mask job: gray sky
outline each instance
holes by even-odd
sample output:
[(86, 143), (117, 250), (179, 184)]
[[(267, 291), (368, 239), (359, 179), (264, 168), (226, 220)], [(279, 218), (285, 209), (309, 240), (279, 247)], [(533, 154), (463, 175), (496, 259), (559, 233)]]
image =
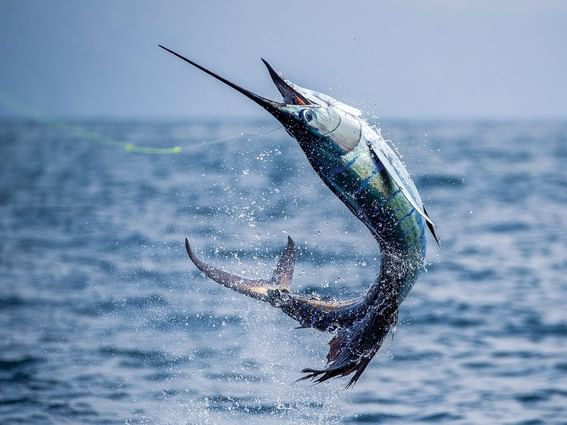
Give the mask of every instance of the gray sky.
[[(558, 0), (496, 0), (288, 1), (81, 1), (0, 1), (0, 92), (54, 115), (70, 117), (268, 117), (257, 106), (157, 47), (158, 42), (176, 50), (265, 97), (279, 97), (259, 57), (264, 57), (294, 82), (332, 95), (380, 117), (427, 118), (567, 118), (567, 1)], [(0, 103), (0, 115), (10, 113)]]

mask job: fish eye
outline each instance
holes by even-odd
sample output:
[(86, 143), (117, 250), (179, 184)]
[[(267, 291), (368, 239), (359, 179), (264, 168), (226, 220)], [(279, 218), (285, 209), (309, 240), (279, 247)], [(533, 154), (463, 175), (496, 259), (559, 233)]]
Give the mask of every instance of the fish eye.
[(314, 117), (312, 111), (308, 109), (305, 109), (301, 111), (301, 115), (302, 119), (306, 122), (308, 122), (312, 121)]

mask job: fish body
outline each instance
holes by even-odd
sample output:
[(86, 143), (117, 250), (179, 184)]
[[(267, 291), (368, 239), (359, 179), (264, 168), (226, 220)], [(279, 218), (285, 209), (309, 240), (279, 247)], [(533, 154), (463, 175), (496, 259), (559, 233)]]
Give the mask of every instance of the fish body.
[[(399, 303), (403, 300), (413, 285), (424, 264), (427, 243), (425, 219), (414, 209), (374, 153), (374, 149), (391, 150), (378, 131), (361, 120), (362, 132), (360, 142), (350, 151), (338, 156), (338, 160), (333, 163), (318, 153), (311, 156), (310, 161), (321, 178), (330, 189), (369, 230), (380, 246), (381, 264), (380, 274), (376, 284), (390, 276), (395, 276)], [(417, 190), (411, 189), (415, 197), (421, 203)]]
[[(297, 139), (312, 167), (327, 186), (371, 232), (380, 246), (381, 260), (380, 272), (364, 297), (350, 305), (359, 312), (355, 320), (347, 325), (339, 325), (327, 358), (329, 365), (324, 369), (304, 369), (306, 376), (320, 382), (333, 377), (354, 373), (349, 385), (356, 382), (392, 327), (396, 325), (399, 307), (415, 282), (425, 263), (427, 240), (426, 236), (428, 221), (419, 193), (405, 168), (396, 154), (383, 138), (379, 130), (369, 125), (365, 120), (340, 106), (327, 103), (327, 107), (321, 104), (314, 106), (307, 118), (307, 122), (316, 122), (320, 118), (325, 125), (316, 124), (290, 132)], [(307, 115), (302, 108), (298, 115)]]
[(223, 271), (200, 260), (186, 239), (186, 248), (190, 258), (199, 269), (216, 282), (254, 298), (271, 303), (299, 322), (302, 328), (308, 327), (336, 333), (330, 342), (326, 368), (319, 369), (307, 368), (303, 378), (321, 382), (334, 377), (352, 375), (348, 386), (357, 381), (391, 329), (395, 326), (400, 305), (424, 267), (427, 241), (426, 234), (428, 227), (436, 239), (434, 226), (427, 214), (415, 185), (395, 152), (382, 137), (379, 130), (369, 124), (362, 118), (359, 110), (321, 93), (301, 87), (285, 79), (264, 61), (276, 86), (284, 98), (283, 103), (268, 100), (240, 87), (173, 51), (162, 46), (166, 50), (223, 82), (253, 100), (273, 115), (299, 144), (316, 173), (329, 188), (370, 231), (380, 246), (380, 270), (375, 281), (364, 295), (354, 299), (341, 301), (290, 293), (296, 247), (290, 237), (271, 280), (250, 280)]

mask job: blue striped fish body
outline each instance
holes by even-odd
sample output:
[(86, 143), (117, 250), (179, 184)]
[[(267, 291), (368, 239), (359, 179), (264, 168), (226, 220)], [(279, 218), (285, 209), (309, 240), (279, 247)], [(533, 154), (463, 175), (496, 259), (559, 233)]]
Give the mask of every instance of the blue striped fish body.
[[(338, 152), (332, 140), (320, 141), (323, 148), (307, 152), (307, 157), (321, 178), (332, 191), (349, 209), (358, 218), (364, 223), (379, 243), (382, 263), (380, 276), (395, 275), (399, 283), (399, 303), (406, 296), (423, 267), (426, 253), (426, 224), (424, 219), (409, 202), (375, 154), (374, 149), (389, 150), (391, 159), (395, 154), (377, 130), (361, 120), (362, 131), (360, 140), (350, 152)], [(408, 187), (417, 201), (421, 203), (420, 196), (412, 182)], [(398, 171), (405, 174), (404, 179), (408, 182), (412, 181), (404, 168), (398, 167)]]
[[(381, 251), (380, 272), (364, 297), (364, 314), (355, 322), (340, 328), (330, 343), (331, 348), (327, 357), (328, 365), (323, 369), (304, 369), (305, 377), (321, 382), (334, 377), (354, 374), (349, 383), (351, 385), (357, 381), (389, 332), (396, 324), (400, 304), (409, 292), (425, 264), (426, 246), (426, 220), (418, 211), (423, 206), (416, 188), (398, 157), (376, 129), (356, 117), (349, 117), (357, 120), (361, 130), (356, 143), (337, 143), (330, 134), (323, 137), (299, 137), (298, 140), (313, 168), (330, 189), (369, 230), (378, 242)], [(417, 210), (407, 197), (412, 197), (413, 204), (418, 204)], [(385, 164), (380, 158), (385, 158), (390, 162)], [(405, 191), (399, 186), (402, 181)]]

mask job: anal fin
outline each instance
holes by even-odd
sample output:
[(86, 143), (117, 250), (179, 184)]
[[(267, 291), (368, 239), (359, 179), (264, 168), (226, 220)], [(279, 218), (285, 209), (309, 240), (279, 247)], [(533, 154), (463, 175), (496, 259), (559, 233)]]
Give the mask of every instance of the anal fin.
[(316, 383), (321, 383), (332, 378), (353, 374), (347, 385), (347, 388), (355, 384), (381, 346), (385, 338), (397, 321), (398, 307), (392, 299), (384, 309), (369, 312), (351, 327), (340, 329), (329, 343), (329, 351), (327, 355), (327, 367), (321, 369), (307, 368), (302, 370), (306, 375), (299, 380), (310, 379)]

